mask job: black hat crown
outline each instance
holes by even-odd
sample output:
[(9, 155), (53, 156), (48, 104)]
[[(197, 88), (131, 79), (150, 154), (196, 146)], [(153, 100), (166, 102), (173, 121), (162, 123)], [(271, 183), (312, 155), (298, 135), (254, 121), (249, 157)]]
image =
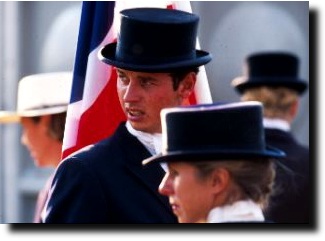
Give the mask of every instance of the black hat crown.
[(262, 86), (286, 87), (294, 90), (301, 94), (306, 90), (307, 86), (306, 82), (298, 78), (298, 72), (299, 62), (298, 58), (294, 55), (290, 53), (280, 52), (269, 52), (265, 53), (260, 53), (254, 54), (248, 57), (246, 61), (247, 72), (247, 76), (238, 77), (232, 81), (232, 84), (236, 89), (239, 93), (243, 93), (247, 89)]
[(265, 141), (262, 112), (262, 103), (254, 101), (242, 102), (219, 105), (211, 105), (164, 109), (161, 114), (163, 129), (163, 150), (161, 154), (150, 158), (144, 161), (145, 164), (154, 161), (190, 161), (205, 160), (246, 159), (257, 159), (275, 157), (283, 157), (284, 153), (277, 149), (266, 145)]
[(204, 51), (195, 49), (199, 18), (197, 15), (182, 11), (156, 8), (136, 8), (134, 9), (128, 9), (121, 11), (121, 25), (117, 43), (108, 44), (99, 52), (99, 58), (104, 62), (120, 68), (137, 71), (151, 72), (168, 71), (177, 68), (185, 68), (199, 66), (205, 64), (211, 60), (210, 54)]

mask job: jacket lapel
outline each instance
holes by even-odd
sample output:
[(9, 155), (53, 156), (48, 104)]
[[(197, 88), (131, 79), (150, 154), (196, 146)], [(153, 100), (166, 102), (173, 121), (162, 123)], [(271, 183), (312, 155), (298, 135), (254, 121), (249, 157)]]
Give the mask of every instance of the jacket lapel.
[(124, 164), (129, 171), (131, 175), (134, 175), (137, 179), (141, 181), (145, 187), (149, 189), (152, 194), (156, 196), (158, 200), (164, 204), (170, 212), (170, 207), (168, 203), (168, 199), (160, 194), (159, 195), (158, 189), (159, 185), (165, 174), (165, 172), (159, 163), (154, 163), (150, 165), (146, 166), (142, 166), (142, 161), (152, 155), (149, 152), (141, 142), (135, 137), (130, 134), (127, 130), (124, 123), (118, 128), (117, 132), (118, 140), (122, 148), (128, 146), (127, 150), (125, 152), (125, 157)]

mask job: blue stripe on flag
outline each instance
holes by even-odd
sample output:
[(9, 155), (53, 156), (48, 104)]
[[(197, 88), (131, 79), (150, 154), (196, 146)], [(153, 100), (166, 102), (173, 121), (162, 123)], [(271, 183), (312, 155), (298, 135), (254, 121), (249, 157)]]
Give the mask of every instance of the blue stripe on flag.
[(113, 23), (115, 2), (111, 1), (87, 1), (83, 2), (82, 9), (79, 31), (77, 48), (74, 68), (72, 89), (70, 103), (73, 103), (82, 99), (88, 60), (88, 56), (103, 40), (107, 34)]

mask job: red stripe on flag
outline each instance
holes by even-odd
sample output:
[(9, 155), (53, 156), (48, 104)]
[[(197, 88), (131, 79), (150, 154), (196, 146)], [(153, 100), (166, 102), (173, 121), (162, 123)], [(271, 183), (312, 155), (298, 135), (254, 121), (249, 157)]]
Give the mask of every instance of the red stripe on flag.
[(76, 145), (68, 149), (64, 150), (63, 155), (65, 157), (83, 147), (96, 142), (105, 138), (109, 136), (113, 133), (120, 122), (126, 120), (125, 115), (120, 105), (116, 89), (116, 83), (117, 79), (116, 72), (113, 70), (111, 76), (107, 84), (103, 90), (98, 96), (96, 100), (90, 108), (89, 108), (82, 114), (80, 119)]
[[(197, 104), (197, 99), (195, 95), (195, 94), (194, 90), (190, 95), (187, 100), (183, 102), (183, 105), (193, 105)], [(168, 4), (166, 8), (169, 9), (176, 9), (176, 8), (175, 4)], [(179, 9), (179, 10), (183, 10), (184, 11), (183, 9)]]

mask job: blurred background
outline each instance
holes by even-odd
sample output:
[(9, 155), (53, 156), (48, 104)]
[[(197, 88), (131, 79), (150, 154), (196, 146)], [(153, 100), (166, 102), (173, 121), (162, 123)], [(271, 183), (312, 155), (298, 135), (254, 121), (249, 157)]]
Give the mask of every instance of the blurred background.
[[(239, 97), (230, 85), (231, 80), (242, 74), (243, 63), (246, 56), (255, 52), (270, 50), (282, 50), (292, 52), (300, 58), (299, 76), (309, 82), (309, 5), (308, 1), (290, 2), (271, 1), (251, 2), (240, 1), (224, 2), (211, 1), (207, 2), (191, 1), (192, 11), (200, 16), (199, 37), (201, 48), (212, 53), (213, 59), (206, 67), (207, 74), (212, 95), (213, 101), (227, 100), (236, 101)], [(37, 1), (30, 2), (0, 1), (0, 110), (15, 110), (16, 106), (18, 81), (24, 76), (37, 73), (57, 71), (72, 71), (74, 62), (82, 3), (78, 1), (69, 2), (63, 1), (47, 2)], [(48, 176), (53, 170), (36, 168), (27, 150), (20, 143), (21, 128), (19, 124), (0, 125), (0, 223), (21, 223), (32, 222), (37, 194), (44, 184)], [(309, 146), (309, 92), (303, 95), (298, 117), (293, 126), (293, 133), (302, 144)]]

